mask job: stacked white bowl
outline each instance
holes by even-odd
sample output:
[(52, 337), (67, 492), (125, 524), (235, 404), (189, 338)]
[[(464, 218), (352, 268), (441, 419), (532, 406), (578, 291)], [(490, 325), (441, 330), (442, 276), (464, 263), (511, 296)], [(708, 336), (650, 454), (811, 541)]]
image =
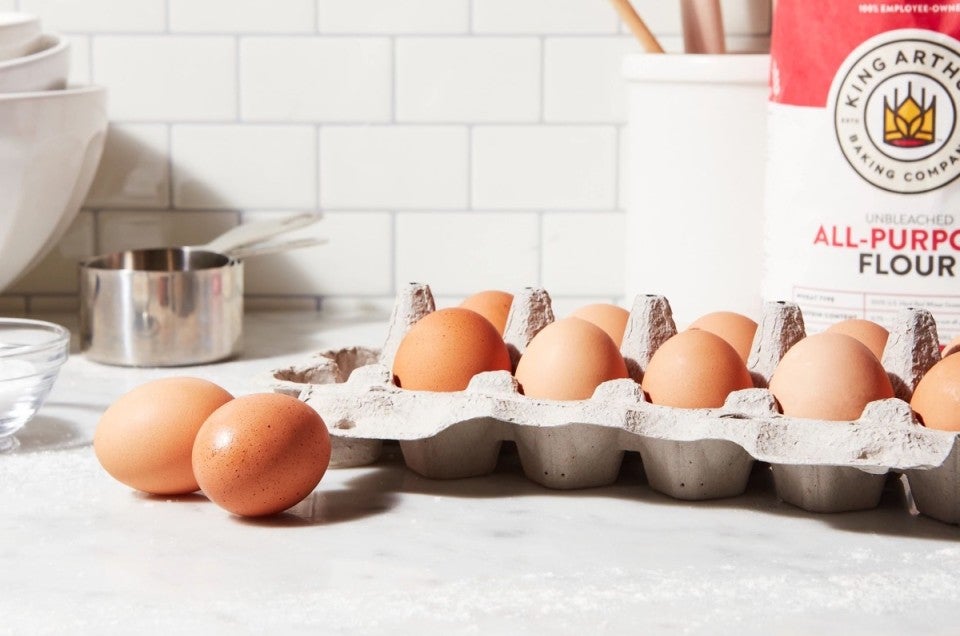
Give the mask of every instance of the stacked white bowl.
[(107, 108), (106, 89), (95, 86), (68, 86), (69, 60), (69, 41), (61, 35), (44, 31), (38, 17), (19, 13), (0, 13), (0, 292), (42, 259), (56, 244), (75, 218), (91, 184), (102, 154), (107, 128)]

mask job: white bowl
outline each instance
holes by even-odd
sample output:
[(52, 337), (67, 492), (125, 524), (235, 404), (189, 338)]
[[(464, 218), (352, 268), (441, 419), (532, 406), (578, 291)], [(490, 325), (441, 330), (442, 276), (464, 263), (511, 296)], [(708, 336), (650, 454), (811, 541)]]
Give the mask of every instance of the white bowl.
[(0, 95), (0, 292), (38, 262), (58, 241), (76, 216), (94, 177), (103, 149), (108, 124), (106, 89), (97, 85), (55, 91)]
[(23, 13), (12, 13), (0, 13), (0, 61), (6, 60), (26, 55), (33, 50), (41, 35), (41, 20), (36, 16)]
[(66, 85), (69, 68), (69, 40), (58, 34), (44, 33), (28, 51), (26, 55), (0, 62), (0, 93), (42, 91), (63, 89)]

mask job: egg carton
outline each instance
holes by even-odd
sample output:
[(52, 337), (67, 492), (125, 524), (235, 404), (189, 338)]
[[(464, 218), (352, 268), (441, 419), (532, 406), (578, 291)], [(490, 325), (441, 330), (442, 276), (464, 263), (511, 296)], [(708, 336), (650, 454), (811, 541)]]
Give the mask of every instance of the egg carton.
[[(882, 362), (895, 388), (895, 397), (869, 403), (858, 420), (837, 422), (781, 416), (767, 383), (782, 355), (805, 334), (802, 313), (795, 303), (777, 302), (765, 304), (747, 364), (756, 388), (732, 392), (722, 407), (705, 409), (675, 408), (648, 403), (639, 383), (654, 351), (677, 331), (666, 297), (642, 294), (634, 300), (621, 348), (631, 378), (603, 382), (590, 399), (570, 401), (535, 399), (524, 396), (509, 371), (477, 373), (464, 391), (445, 393), (404, 390), (393, 384), (391, 367), (401, 339), (416, 321), (436, 308), (428, 285), (412, 284), (399, 292), (382, 349), (355, 347), (319, 352), (303, 364), (273, 371), (270, 381), (274, 390), (298, 396), (319, 411), (330, 429), (334, 445), (333, 466), (358, 466), (378, 460), (384, 440), (398, 440), (407, 467), (428, 478), (453, 479), (490, 474), (495, 468), (503, 441), (514, 441), (526, 477), (549, 488), (574, 489), (606, 485), (616, 481), (625, 451), (638, 451), (650, 488), (682, 500), (704, 500), (742, 495), (755, 462), (770, 464), (778, 498), (811, 512), (838, 512), (876, 508), (889, 475), (904, 473), (918, 511), (946, 523), (960, 524), (960, 453), (956, 434), (922, 427), (907, 404), (919, 379), (940, 357), (936, 324), (930, 312), (919, 308), (902, 310), (888, 340)], [(547, 291), (530, 287), (516, 294), (503, 335), (514, 365), (534, 335), (555, 319)]]

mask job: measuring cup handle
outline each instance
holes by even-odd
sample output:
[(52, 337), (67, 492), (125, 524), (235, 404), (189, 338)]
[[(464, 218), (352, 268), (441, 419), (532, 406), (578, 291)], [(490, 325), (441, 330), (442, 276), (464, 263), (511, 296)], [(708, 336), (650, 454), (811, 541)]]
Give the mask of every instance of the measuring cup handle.
[(235, 227), (202, 246), (204, 250), (232, 255), (232, 252), (286, 232), (305, 227), (319, 221), (323, 216), (319, 213), (304, 213), (275, 220), (247, 223)]
[(258, 244), (247, 247), (233, 249), (227, 254), (232, 258), (242, 260), (251, 257), (279, 253), (302, 248), (326, 244), (328, 242), (326, 238), (303, 238), (275, 242)]

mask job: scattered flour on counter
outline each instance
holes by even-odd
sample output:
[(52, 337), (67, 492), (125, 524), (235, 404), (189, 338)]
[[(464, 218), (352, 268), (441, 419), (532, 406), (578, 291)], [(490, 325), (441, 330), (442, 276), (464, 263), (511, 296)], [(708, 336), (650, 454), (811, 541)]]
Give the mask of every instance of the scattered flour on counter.
[(913, 626), (928, 606), (953, 605), (959, 600), (951, 565), (918, 578), (905, 578), (888, 571), (871, 574), (835, 575), (825, 580), (816, 575), (769, 575), (760, 570), (734, 572), (724, 568), (653, 570), (630, 573), (621, 569), (478, 578), (413, 590), (403, 589), (342, 593), (334, 589), (274, 594), (266, 588), (255, 596), (224, 592), (217, 601), (200, 603), (186, 599), (176, 607), (148, 606), (116, 606), (101, 615), (88, 608), (85, 624), (92, 627), (121, 624), (134, 619), (148, 631), (174, 625), (188, 629), (201, 615), (256, 632), (283, 626), (288, 629), (322, 628), (325, 633), (373, 634), (387, 630), (404, 633), (526, 633), (533, 625), (541, 633), (573, 633), (590, 625), (592, 633), (614, 633), (645, 628), (687, 634), (759, 634), (785, 622), (796, 625), (800, 633), (841, 621), (847, 634), (870, 634), (897, 626), (897, 616)]
[(0, 456), (0, 495), (8, 512), (20, 502), (33, 509), (45, 505), (89, 507), (91, 501), (97, 498), (108, 478), (95, 457), (92, 447), (86, 446), (69, 450), (44, 451), (24, 453), (18, 452)]

